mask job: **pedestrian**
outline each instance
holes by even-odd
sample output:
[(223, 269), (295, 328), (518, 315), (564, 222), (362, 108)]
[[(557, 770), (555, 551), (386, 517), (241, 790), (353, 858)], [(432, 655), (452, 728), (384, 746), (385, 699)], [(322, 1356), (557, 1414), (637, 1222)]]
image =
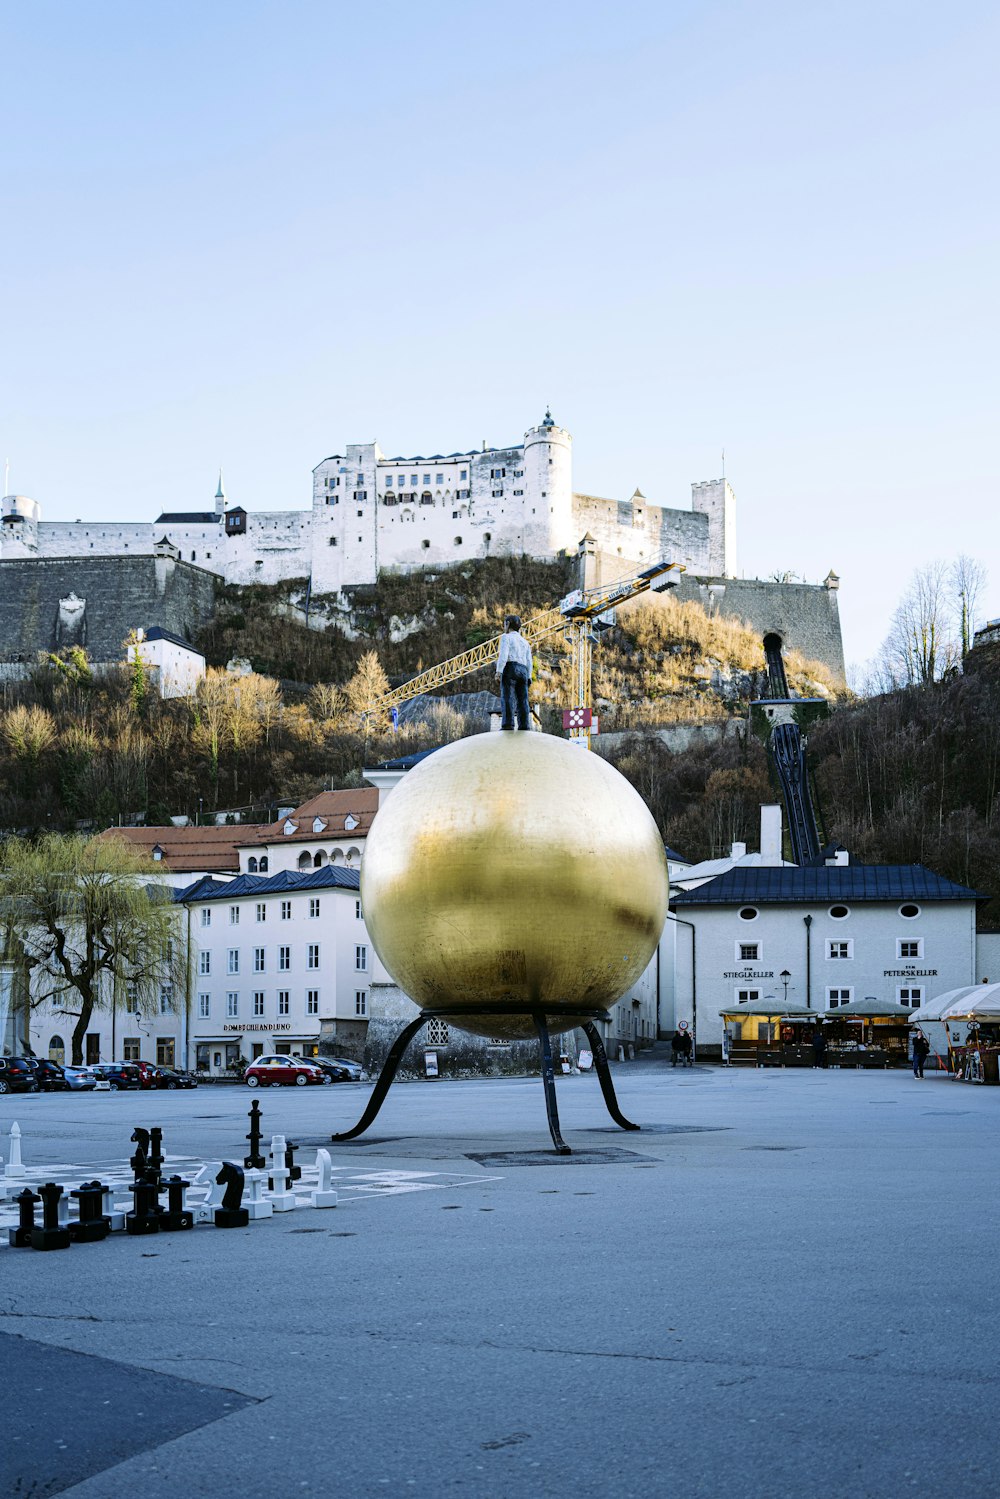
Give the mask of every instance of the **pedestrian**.
[(825, 1069), (826, 1038), (821, 1023), (817, 1022), (811, 1041), (813, 1056), (813, 1068)]
[(693, 1040), (690, 1032), (684, 1025), (679, 1029), (680, 1049), (682, 1061), (682, 1066), (693, 1067)]
[(531, 647), (520, 633), (521, 621), (518, 615), (510, 615), (505, 618), (505, 632), (501, 639), (496, 671), (500, 684), (502, 712), (501, 730), (514, 730), (516, 713), (517, 729), (530, 730), (530, 710), (528, 698), (528, 687), (532, 677), (533, 663)]
[(924, 1076), (924, 1067), (926, 1059), (930, 1051), (930, 1044), (923, 1032), (919, 1029), (913, 1037), (912, 1050), (913, 1076), (922, 1080)]

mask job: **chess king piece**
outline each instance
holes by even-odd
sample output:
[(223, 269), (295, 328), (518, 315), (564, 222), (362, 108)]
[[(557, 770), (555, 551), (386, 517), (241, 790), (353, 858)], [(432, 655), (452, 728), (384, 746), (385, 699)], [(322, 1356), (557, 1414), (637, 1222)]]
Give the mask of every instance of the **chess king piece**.
[(264, 1199), (263, 1190), (265, 1175), (261, 1169), (251, 1169), (246, 1171), (246, 1180), (249, 1191), (246, 1207), (251, 1221), (272, 1217), (273, 1209), (271, 1202)]

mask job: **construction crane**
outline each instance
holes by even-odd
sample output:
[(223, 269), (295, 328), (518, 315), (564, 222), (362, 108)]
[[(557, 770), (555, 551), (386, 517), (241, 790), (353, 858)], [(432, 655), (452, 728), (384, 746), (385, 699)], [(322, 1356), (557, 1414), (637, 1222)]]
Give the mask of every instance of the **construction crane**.
[[(576, 704), (563, 715), (569, 737), (589, 749), (592, 723), (591, 663), (593, 645), (602, 633), (616, 624), (615, 607), (648, 591), (661, 592), (677, 585), (678, 578), (669, 575), (684, 572), (684, 565), (663, 560), (626, 579), (587, 590), (575, 590), (562, 599), (557, 607), (539, 612), (522, 623), (521, 634), (533, 646), (562, 630), (571, 645)], [(387, 713), (403, 702), (447, 684), (496, 661), (503, 635), (497, 635), (468, 650), (431, 668), (373, 701), (371, 709)]]

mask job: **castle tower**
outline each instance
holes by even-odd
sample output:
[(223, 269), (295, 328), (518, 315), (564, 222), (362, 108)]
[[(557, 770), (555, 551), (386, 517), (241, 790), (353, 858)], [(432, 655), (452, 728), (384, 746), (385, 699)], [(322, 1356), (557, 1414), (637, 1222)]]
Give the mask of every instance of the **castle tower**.
[(313, 470), (313, 499), (309, 537), (311, 587), (315, 594), (337, 593), (343, 585), (376, 583), (378, 574), (378, 464), (383, 456), (376, 443), (347, 445), (344, 454), (331, 455)]
[(736, 558), (735, 494), (727, 480), (723, 479), (692, 484), (692, 511), (707, 515), (709, 523), (709, 552), (706, 571), (709, 576), (736, 577)]
[(220, 467), (218, 484), (215, 499), (215, 513), (221, 517), (224, 513), (227, 501), (224, 487), (222, 470)]
[(543, 421), (524, 434), (524, 515), (523, 550), (540, 556), (576, 547), (579, 537), (574, 534), (572, 490), (572, 437), (568, 431), (556, 425), (548, 408)]
[(5, 495), (2, 501), (2, 517), (0, 521), (0, 554), (6, 557), (29, 557), (37, 554), (38, 544), (38, 526), (40, 518), (40, 505), (31, 498), (20, 495)]

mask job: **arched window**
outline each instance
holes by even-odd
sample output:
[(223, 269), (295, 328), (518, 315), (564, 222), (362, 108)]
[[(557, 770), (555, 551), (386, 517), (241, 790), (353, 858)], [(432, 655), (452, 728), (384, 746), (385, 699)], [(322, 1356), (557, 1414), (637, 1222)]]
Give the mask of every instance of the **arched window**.
[(303, 851), (298, 860), (298, 868), (301, 870), (312, 868), (312, 858), (308, 851)]
[(328, 856), (325, 850), (318, 850), (314, 856), (313, 863), (314, 867), (319, 868), (324, 866), (328, 861)]
[(433, 506), (434, 501), (432, 494), (429, 492), (423, 492), (420, 497), (420, 503), (423, 507), (424, 505)]
[(259, 873), (267, 872), (269, 863), (268, 856), (265, 855), (260, 857), (259, 862)]
[(454, 539), (454, 546), (462, 546), (462, 537), (457, 535)]
[(256, 873), (258, 869), (258, 862), (256, 856), (250, 856), (247, 865), (248, 872)]
[(65, 1062), (65, 1047), (63, 1038), (57, 1034), (51, 1037), (48, 1046), (48, 1056), (49, 1060), (61, 1065)]

